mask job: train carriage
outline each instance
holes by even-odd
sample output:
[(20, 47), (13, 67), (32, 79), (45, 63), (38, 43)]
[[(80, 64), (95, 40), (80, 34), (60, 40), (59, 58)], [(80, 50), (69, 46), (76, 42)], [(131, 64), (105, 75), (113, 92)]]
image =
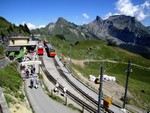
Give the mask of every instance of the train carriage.
[(46, 49), (45, 47), (48, 57), (55, 57), (56, 53), (55, 49), (48, 43), (47, 45), (46, 43)]
[(37, 48), (38, 55), (43, 55), (44, 54), (44, 50), (43, 45), (39, 44)]

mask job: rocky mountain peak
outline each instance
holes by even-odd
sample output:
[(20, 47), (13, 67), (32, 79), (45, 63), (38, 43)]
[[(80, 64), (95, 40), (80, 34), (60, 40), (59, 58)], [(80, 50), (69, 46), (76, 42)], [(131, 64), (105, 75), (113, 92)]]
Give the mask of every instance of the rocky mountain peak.
[(97, 16), (96, 17), (96, 21), (100, 21), (99, 20), (101, 21), (102, 20), (101, 17)]
[(56, 20), (56, 24), (65, 24), (69, 22), (62, 17), (59, 17), (57, 21)]

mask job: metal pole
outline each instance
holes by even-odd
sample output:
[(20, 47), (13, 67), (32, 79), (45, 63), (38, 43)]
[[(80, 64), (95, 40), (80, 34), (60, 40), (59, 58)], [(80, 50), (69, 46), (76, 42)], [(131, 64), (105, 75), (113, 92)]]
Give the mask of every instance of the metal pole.
[(129, 59), (128, 63), (127, 72), (126, 84), (125, 87), (125, 91), (123, 105), (123, 109), (125, 109), (126, 99), (128, 86), (128, 82), (131, 68), (131, 61)]
[(102, 66), (101, 69), (100, 76), (101, 74), (100, 79), (100, 84), (99, 89), (100, 87), (99, 91), (99, 95), (98, 108), (98, 113), (102, 112), (101, 111), (101, 102), (102, 98), (101, 100), (102, 96), (102, 92), (103, 82), (103, 74), (104, 68)]
[(70, 44), (70, 72), (72, 75), (72, 48)]

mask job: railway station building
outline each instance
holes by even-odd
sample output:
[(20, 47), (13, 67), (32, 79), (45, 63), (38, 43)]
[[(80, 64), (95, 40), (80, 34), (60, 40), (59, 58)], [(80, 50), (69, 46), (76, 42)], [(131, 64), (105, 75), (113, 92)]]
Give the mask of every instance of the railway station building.
[(23, 53), (27, 51), (30, 52), (31, 52), (36, 48), (37, 42), (38, 41), (32, 41), (30, 37), (20, 36), (16, 36), (18, 37), (10, 37), (9, 40), (9, 44), (5, 51), (7, 57), (8, 56), (11, 60), (13, 57), (17, 57), (19, 59), (23, 57)]

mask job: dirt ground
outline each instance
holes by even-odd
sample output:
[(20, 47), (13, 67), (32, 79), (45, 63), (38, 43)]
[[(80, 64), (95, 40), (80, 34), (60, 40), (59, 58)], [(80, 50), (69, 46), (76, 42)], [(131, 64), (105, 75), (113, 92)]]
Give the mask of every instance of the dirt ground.
[[(12, 102), (8, 104), (10, 111), (10, 113), (32, 113), (32, 108), (31, 110), (30, 105), (28, 101), (26, 96), (25, 95), (24, 100), (21, 101), (21, 100), (9, 94), (5, 94), (11, 98)], [(25, 93), (22, 89), (24, 96), (25, 94)]]

